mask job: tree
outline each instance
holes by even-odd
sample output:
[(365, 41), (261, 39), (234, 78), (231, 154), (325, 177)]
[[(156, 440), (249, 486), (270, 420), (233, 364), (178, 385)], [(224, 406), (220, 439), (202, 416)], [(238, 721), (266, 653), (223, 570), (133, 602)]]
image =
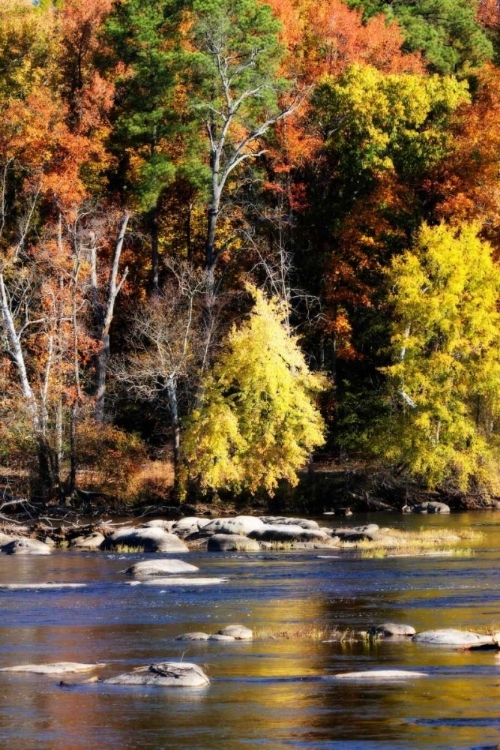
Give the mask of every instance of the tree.
[[(326, 332), (335, 339), (336, 357), (352, 358), (357, 353), (352, 338), (353, 311), (371, 308), (380, 287), (381, 271), (393, 253), (402, 250), (425, 216), (422, 185), (431, 172), (453, 148), (449, 127), (452, 116), (459, 106), (469, 101), (467, 85), (451, 77), (408, 74), (385, 74), (369, 66), (352, 65), (341, 77), (323, 76), (312, 97), (312, 117), (323, 139), (323, 150), (308, 176), (310, 209), (303, 217), (309, 239), (328, 252), (323, 266), (319, 267), (326, 306)], [(362, 326), (367, 327), (366, 317)]]
[(406, 48), (411, 51), (422, 51), (433, 73), (466, 75), (492, 58), (493, 48), (477, 19), (478, 4), (469, 0), (391, 0), (348, 0), (349, 6), (363, 8), (367, 17), (384, 11), (390, 20), (396, 19), (402, 27), (406, 40)]
[(140, 401), (153, 403), (164, 428), (166, 419), (171, 422), (174, 470), (174, 493), (178, 495), (182, 454), (181, 447), (181, 420), (189, 411), (198, 387), (204, 358), (202, 328), (202, 317), (206, 278), (205, 274), (185, 262), (171, 261), (169, 265), (170, 274), (168, 280), (159, 292), (151, 297), (133, 316), (128, 345), (129, 352), (114, 369), (118, 378), (125, 386), (128, 394)]
[(255, 0), (193, 0), (193, 26), (189, 33), (189, 39), (195, 50), (192, 89), (192, 111), (204, 127), (208, 140), (210, 174), (205, 255), (206, 268), (212, 275), (220, 251), (215, 242), (223, 196), (228, 186), (228, 181), (238, 167), (264, 153), (261, 140), (268, 130), (293, 111), (293, 104), (284, 105), (282, 97), (289, 86), (278, 76), (283, 51), (278, 36), (280, 26), (269, 7)]
[(385, 369), (393, 404), (393, 411), (382, 437), (382, 456), (403, 467), (430, 487), (448, 485), (464, 492), (475, 484), (491, 488), (498, 479), (498, 463), (495, 458), (500, 424), (500, 314), (498, 310), (500, 295), (500, 272), (493, 260), (491, 247), (477, 237), (478, 226), (466, 223), (458, 230), (442, 224), (436, 227), (422, 226), (413, 248), (393, 261), (388, 276), (394, 315), (392, 330), (392, 364)]
[(200, 404), (193, 412), (186, 428), (184, 447), (189, 475), (198, 479), (203, 488), (249, 489), (253, 493), (260, 487), (272, 493), (282, 479), (296, 485), (297, 470), (306, 463), (311, 450), (324, 442), (324, 424), (313, 399), (323, 388), (322, 378), (310, 372), (297, 342), (285, 322), (288, 308), (276, 299), (267, 300), (259, 290), (249, 287), (255, 304), (248, 319), (238, 328), (234, 327), (227, 338), (223, 350), (212, 371), (203, 382)]
[(180, 127), (176, 98), (177, 90), (177, 75), (183, 59), (179, 44), (177, 4), (171, 0), (125, 0), (116, 4), (105, 24), (106, 37), (112, 51), (110, 63), (115, 66), (116, 76), (115, 108), (112, 117), (114, 126), (111, 139), (111, 149), (116, 154), (117, 166), (114, 181), (120, 190), (124, 201), (129, 203), (128, 193), (138, 209), (148, 214), (151, 243), (151, 284), (153, 289), (159, 289), (159, 243), (158, 228), (160, 199), (165, 188), (172, 183), (176, 171), (172, 145), (176, 140)]
[(466, 221), (480, 223), (482, 236), (493, 244), (498, 257), (500, 249), (500, 197), (499, 184), (500, 160), (500, 70), (492, 66), (485, 66), (477, 77), (472, 101), (464, 104), (457, 109), (449, 124), (449, 131), (453, 146), (449, 154), (431, 170), (425, 189), (428, 204), (433, 205), (437, 220), (454, 223)]

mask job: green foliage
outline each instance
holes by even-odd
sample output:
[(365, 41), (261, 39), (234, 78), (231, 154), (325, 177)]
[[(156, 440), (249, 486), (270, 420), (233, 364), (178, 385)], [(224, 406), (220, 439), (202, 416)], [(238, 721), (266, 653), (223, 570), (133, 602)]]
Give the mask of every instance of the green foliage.
[(105, 25), (105, 35), (113, 55), (107, 65), (115, 65), (117, 71), (114, 122), (112, 146), (121, 161), (128, 154), (129, 181), (137, 197), (140, 208), (146, 211), (155, 206), (164, 188), (171, 183), (175, 172), (171, 149), (171, 141), (178, 133), (180, 126), (175, 97), (178, 71), (183, 59), (179, 44), (178, 25), (180, 20), (176, 3), (171, 0), (125, 0), (116, 4)]
[(324, 427), (322, 419), (314, 403), (314, 395), (323, 389), (322, 379), (309, 371), (296, 339), (290, 333), (285, 322), (288, 309), (277, 300), (268, 301), (258, 289), (250, 288), (255, 304), (249, 318), (239, 329), (233, 328), (227, 339), (225, 347), (212, 372), (205, 380), (201, 404), (193, 413), (186, 430), (184, 448), (190, 475), (198, 478), (203, 488), (249, 489), (253, 493), (260, 487), (272, 493), (282, 478), (296, 485), (298, 469), (305, 464), (311, 450), (324, 442)]
[(406, 37), (406, 48), (410, 51), (422, 51), (427, 59), (430, 70), (443, 74), (454, 74), (465, 75), (492, 58), (493, 49), (485, 31), (477, 21), (477, 2), (469, 0), (392, 0), (348, 0), (349, 6), (363, 9), (367, 18), (384, 11), (390, 20), (396, 19), (400, 24)]
[(433, 227), (423, 225), (413, 249), (393, 261), (388, 277), (394, 313), (392, 342), (393, 364), (385, 368), (395, 408), (383, 434), (381, 452), (386, 458), (405, 467), (431, 487), (448, 482), (464, 491), (473, 483), (491, 487), (495, 480), (496, 462), (494, 457), (500, 423), (500, 315), (498, 308), (500, 289), (500, 272), (492, 257), (491, 247), (477, 237), (477, 226), (465, 225), (457, 230), (444, 225)]
[(452, 77), (445, 77), (408, 74), (385, 74), (368, 66), (353, 66), (340, 78), (326, 76), (320, 82), (313, 97), (314, 115), (326, 136), (326, 149), (338, 155), (339, 172), (346, 175), (345, 179), (358, 182), (362, 174), (366, 179), (375, 172), (391, 170), (406, 178), (410, 179), (435, 165), (448, 150), (450, 135), (446, 128), (450, 117), (457, 107), (468, 100), (467, 86)]
[[(193, 105), (194, 111), (201, 114), (202, 119), (215, 117), (227, 107), (227, 91), (233, 97), (234, 110), (239, 109), (238, 119), (248, 128), (254, 127), (269, 110), (277, 107), (277, 95), (281, 86), (277, 76), (277, 71), (283, 52), (279, 39), (280, 22), (274, 17), (270, 7), (255, 0), (193, 0), (194, 25), (192, 31), (193, 44), (196, 51), (193, 60), (196, 71)], [(244, 97), (239, 104), (240, 95)]]

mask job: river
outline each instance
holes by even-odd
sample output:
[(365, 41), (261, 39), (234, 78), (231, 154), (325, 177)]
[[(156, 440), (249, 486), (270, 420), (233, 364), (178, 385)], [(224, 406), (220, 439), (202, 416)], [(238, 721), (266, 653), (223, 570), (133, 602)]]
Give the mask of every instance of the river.
[[(0, 666), (61, 661), (104, 662), (100, 673), (105, 677), (156, 661), (177, 660), (194, 661), (204, 667), (212, 680), (208, 687), (195, 690), (125, 687), (97, 684), (62, 687), (54, 676), (0, 672), (0, 747), (15, 750), (178, 750), (384, 750), (500, 747), (500, 659), (492, 652), (459, 652), (451, 648), (396, 641), (329, 643), (315, 640), (255, 638), (252, 642), (182, 642), (174, 639), (183, 632), (200, 630), (211, 633), (228, 624), (241, 623), (259, 632), (296, 631), (315, 626), (363, 629), (385, 621), (407, 623), (417, 628), (500, 626), (500, 512), (479, 512), (442, 516), (359, 515), (349, 519), (349, 525), (371, 522), (402, 528), (471, 526), (485, 534), (470, 557), (421, 557), (365, 559), (328, 551), (211, 554), (194, 552), (180, 557), (200, 567), (200, 576), (227, 577), (227, 582), (211, 586), (156, 587), (127, 585), (124, 569), (145, 555), (71, 552), (56, 552), (47, 557), (0, 557), (0, 583), (66, 582), (87, 584), (83, 588), (1, 590)], [(410, 669), (428, 673), (425, 678), (396, 683), (335, 681), (333, 674), (378, 668)]]

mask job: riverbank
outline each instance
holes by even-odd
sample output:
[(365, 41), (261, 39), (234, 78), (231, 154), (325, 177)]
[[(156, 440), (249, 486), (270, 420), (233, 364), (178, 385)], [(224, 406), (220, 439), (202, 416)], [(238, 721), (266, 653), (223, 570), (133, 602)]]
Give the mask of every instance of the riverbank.
[(350, 525), (344, 521), (339, 525), (328, 513), (321, 521), (301, 517), (241, 515), (227, 517), (185, 516), (175, 520), (160, 518), (134, 523), (130, 520), (114, 521), (110, 519), (84, 524), (64, 520), (56, 525), (40, 521), (22, 524), (4, 523), (0, 530), (0, 554), (15, 555), (47, 555), (56, 550), (132, 553), (182, 554), (193, 550), (213, 552), (242, 552), (311, 550), (360, 553), (364, 557), (433, 555), (445, 554), (467, 556), (473, 553), (462, 542), (477, 542), (481, 537), (480, 532), (465, 528), (457, 532), (445, 528), (407, 531), (371, 523), (363, 525)]

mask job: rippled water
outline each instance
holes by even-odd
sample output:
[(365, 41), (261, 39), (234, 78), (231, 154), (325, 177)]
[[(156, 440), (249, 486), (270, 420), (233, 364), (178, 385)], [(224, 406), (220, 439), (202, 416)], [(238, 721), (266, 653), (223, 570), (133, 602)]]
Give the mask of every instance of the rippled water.
[[(88, 584), (82, 589), (1, 591), (0, 666), (58, 661), (105, 662), (100, 674), (107, 677), (153, 661), (181, 658), (205, 666), (212, 684), (199, 690), (122, 687), (95, 684), (62, 688), (55, 677), (0, 672), (0, 748), (19, 750), (154, 750), (184, 748), (196, 750), (399, 750), (405, 748), (500, 748), (500, 660), (491, 652), (465, 652), (404, 642), (352, 643), (325, 643), (300, 640), (255, 640), (251, 643), (181, 642), (174, 638), (185, 631), (214, 632), (228, 623), (241, 623), (256, 630), (291, 630), (317, 624), (363, 629), (383, 621), (405, 622), (420, 630), (439, 627), (475, 627), (500, 623), (500, 514), (486, 512), (445, 517), (362, 516), (349, 519), (350, 526), (369, 521), (402, 527), (473, 525), (485, 533), (472, 558), (397, 558), (363, 560), (345, 556), (324, 558), (317, 552), (230, 554), (190, 553), (181, 557), (200, 567), (200, 576), (228, 577), (228, 582), (210, 587), (156, 587), (126, 585), (125, 567), (145, 556), (60, 552), (48, 557), (0, 557), (0, 583), (74, 582)], [(393, 684), (333, 681), (332, 676), (341, 672), (377, 668), (409, 669), (427, 672), (428, 678)]]

